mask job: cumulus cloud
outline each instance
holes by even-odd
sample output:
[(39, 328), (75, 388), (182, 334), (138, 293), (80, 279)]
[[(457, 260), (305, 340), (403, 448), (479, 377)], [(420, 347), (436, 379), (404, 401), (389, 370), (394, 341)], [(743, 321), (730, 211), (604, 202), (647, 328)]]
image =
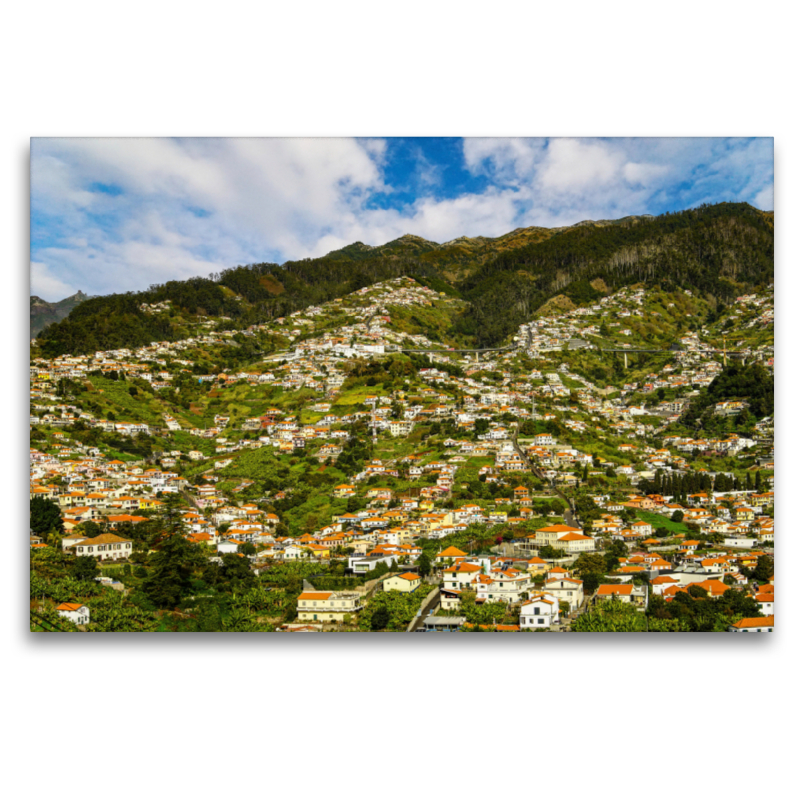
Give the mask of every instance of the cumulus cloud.
[(673, 138), (637, 138), (587, 139), (557, 138), (544, 142), (540, 139), (494, 139), (466, 140), (464, 149), (465, 165), (474, 173), (517, 188), (518, 220), (523, 224), (558, 225), (571, 224), (586, 219), (611, 218), (630, 214), (655, 213), (725, 200), (747, 201), (761, 208), (770, 201), (773, 178), (773, 144), (771, 139)]
[(774, 189), (773, 185), (769, 185), (760, 191), (755, 197), (753, 203), (755, 206), (763, 210), (774, 210)]
[[(31, 289), (52, 301), (80, 288), (89, 293), (135, 290), (156, 282), (212, 272), (236, 264), (317, 256), (357, 240), (376, 245), (410, 232), (440, 242), (463, 236), (497, 236), (522, 225), (571, 225), (581, 220), (650, 213), (726, 199), (747, 201), (764, 209), (772, 204), (772, 139), (465, 139), (459, 164), (437, 163), (421, 153), (412, 180), (417, 195), (409, 201), (407, 188), (388, 184), (384, 175), (391, 152), (383, 139), (297, 139), (34, 139), (32, 147)], [(457, 170), (476, 179), (471, 188), (445, 192), (445, 176)]]
[(57, 301), (73, 294), (77, 291), (73, 286), (52, 275), (46, 264), (41, 262), (31, 261), (30, 270), (31, 284), (30, 288), (31, 294), (53, 301)]
[(622, 174), (625, 180), (630, 184), (646, 187), (655, 185), (669, 173), (669, 167), (665, 165), (649, 164), (629, 162), (622, 167)]
[(556, 139), (549, 145), (544, 163), (538, 177), (541, 188), (564, 192), (584, 191), (589, 187), (601, 188), (618, 178), (624, 166), (624, 155), (604, 143), (572, 139)]
[[(383, 189), (379, 165), (385, 149), (378, 140), (364, 143), (349, 139), (233, 139), (211, 140), (121, 139), (37, 139), (32, 146), (32, 214), (36, 231), (31, 240), (38, 259), (76, 281), (82, 276), (101, 292), (143, 288), (151, 278), (164, 279), (217, 270), (238, 262), (302, 256), (314, 250), (322, 232), (363, 203), (368, 193)], [(84, 248), (67, 247), (65, 240), (79, 236), (88, 242)]]
[(489, 175), (493, 178), (512, 183), (517, 183), (521, 177), (530, 175), (541, 161), (548, 141), (544, 139), (499, 138), (469, 138), (464, 140), (464, 155), (466, 166), (475, 173)]

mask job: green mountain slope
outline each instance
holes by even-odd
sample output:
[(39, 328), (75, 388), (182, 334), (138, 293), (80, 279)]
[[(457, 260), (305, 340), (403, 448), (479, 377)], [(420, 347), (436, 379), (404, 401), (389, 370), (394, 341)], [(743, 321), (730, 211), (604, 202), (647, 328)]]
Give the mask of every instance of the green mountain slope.
[(762, 364), (731, 364), (718, 375), (707, 389), (703, 389), (691, 402), (679, 420), (681, 425), (691, 430), (701, 427), (706, 431), (713, 432), (725, 429), (725, 420), (713, 414), (714, 406), (723, 401), (744, 401), (747, 405), (747, 410), (742, 412), (742, 417), (750, 417), (751, 423), (774, 413), (774, 380)]
[(385, 259), (403, 263), (415, 263), (419, 268), (432, 267), (439, 271), (442, 278), (451, 282), (465, 279), (473, 271), (483, 264), (507, 251), (546, 240), (560, 230), (536, 227), (520, 228), (496, 238), (484, 237), (461, 237), (446, 243), (438, 244), (410, 234), (383, 245), (374, 247), (358, 242), (326, 255), (323, 259), (358, 263), (378, 259)]
[(564, 229), (544, 241), (508, 251), (479, 268), (459, 286), (462, 294), (472, 305), (462, 321), (462, 333), (473, 337), (481, 344), (490, 345), (501, 341), (531, 316), (549, 298), (562, 292), (578, 303), (594, 300), (589, 282), (600, 277), (611, 290), (638, 282), (693, 290), (725, 303), (745, 291), (772, 281), (774, 270), (774, 233), (771, 215), (766, 215), (746, 204), (723, 203), (682, 212), (654, 217), (627, 218), (614, 223), (588, 223)]
[[(638, 282), (694, 289), (711, 299), (726, 302), (744, 291), (773, 280), (773, 217), (744, 204), (725, 203), (658, 217), (642, 216), (613, 221), (586, 221), (567, 228), (521, 228), (497, 238), (464, 237), (440, 245), (410, 234), (376, 248), (358, 242), (319, 258), (275, 264), (265, 263), (227, 269), (218, 275), (156, 285), (143, 292), (111, 295), (82, 301), (63, 321), (49, 325), (37, 338), (42, 354), (49, 357), (182, 339), (195, 333), (198, 323), (223, 317), (222, 325), (240, 328), (278, 318), (311, 305), (317, 305), (381, 281), (408, 275), (437, 291), (462, 297), (470, 303), (451, 331), (460, 341), (492, 346), (502, 341), (552, 297), (563, 294), (572, 304), (591, 302), (602, 294), (597, 285), (610, 290)], [(153, 312), (141, 304), (165, 304), (169, 306)]]

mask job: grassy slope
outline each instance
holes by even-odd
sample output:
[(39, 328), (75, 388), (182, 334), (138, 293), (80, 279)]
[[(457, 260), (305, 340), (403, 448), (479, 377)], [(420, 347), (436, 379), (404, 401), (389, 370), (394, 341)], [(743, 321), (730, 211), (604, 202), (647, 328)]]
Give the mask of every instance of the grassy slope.
[(654, 530), (660, 527), (668, 529), (671, 533), (678, 534), (691, 535), (691, 532), (685, 524), (674, 522), (668, 517), (653, 513), (639, 510), (637, 514), (642, 521), (650, 523)]

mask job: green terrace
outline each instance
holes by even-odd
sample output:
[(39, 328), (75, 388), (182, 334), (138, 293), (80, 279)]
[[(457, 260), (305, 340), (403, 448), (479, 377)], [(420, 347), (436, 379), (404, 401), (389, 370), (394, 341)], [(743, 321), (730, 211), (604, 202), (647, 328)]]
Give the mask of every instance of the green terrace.
[(641, 520), (650, 524), (654, 531), (659, 528), (665, 528), (672, 534), (682, 534), (691, 539), (692, 531), (682, 522), (678, 522), (672, 521), (670, 517), (646, 511), (637, 510), (636, 514)]

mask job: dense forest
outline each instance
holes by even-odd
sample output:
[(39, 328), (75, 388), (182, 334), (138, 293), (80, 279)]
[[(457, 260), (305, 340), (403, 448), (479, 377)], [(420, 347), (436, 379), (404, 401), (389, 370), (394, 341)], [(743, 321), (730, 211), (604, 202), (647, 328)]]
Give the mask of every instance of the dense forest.
[(774, 414), (774, 380), (765, 367), (757, 363), (749, 365), (733, 364), (727, 367), (704, 389), (693, 399), (680, 418), (680, 424), (689, 427), (701, 426), (705, 429), (713, 428), (715, 423), (723, 422), (718, 418), (714, 418), (714, 406), (719, 402), (731, 400), (741, 400), (747, 402), (748, 408), (740, 415), (742, 424)]
[[(186, 337), (184, 324), (200, 316), (229, 317), (241, 327), (268, 321), (307, 307), (320, 304), (381, 281), (410, 274), (439, 291), (456, 291), (438, 278), (433, 268), (412, 258), (368, 258), (355, 262), (334, 258), (323, 257), (278, 265), (266, 263), (235, 267), (204, 278), (198, 277), (183, 281), (170, 281), (141, 292), (109, 295), (90, 299), (81, 304), (65, 319), (48, 327), (38, 335), (37, 342), (46, 358), (68, 353), (77, 354), (126, 347), (138, 347), (154, 341), (173, 341)], [(168, 313), (151, 314), (141, 309), (141, 304), (155, 304), (170, 300), (173, 307)]]
[[(44, 357), (54, 357), (65, 353), (78, 354), (88, 353), (98, 350), (138, 347), (156, 341), (171, 341), (181, 338), (181, 315), (239, 316), (241, 306), (232, 296), (226, 295), (221, 286), (210, 278), (194, 278), (184, 281), (171, 281), (142, 292), (106, 295), (89, 299), (77, 306), (66, 319), (48, 326), (36, 338)], [(169, 300), (177, 309), (165, 314), (149, 314), (139, 308), (142, 303), (158, 303)]]
[[(656, 217), (631, 217), (611, 223), (583, 223), (561, 230), (521, 229), (496, 240), (464, 239), (441, 246), (410, 235), (376, 248), (357, 243), (319, 258), (275, 264), (265, 263), (235, 267), (212, 275), (154, 285), (145, 291), (92, 298), (77, 306), (67, 318), (46, 328), (36, 339), (46, 357), (183, 339), (186, 322), (199, 316), (229, 316), (240, 327), (273, 319), (391, 278), (409, 275), (431, 288), (467, 299), (470, 304), (453, 332), (484, 347), (497, 344), (528, 320), (547, 299), (561, 293), (577, 303), (591, 302), (601, 295), (590, 283), (600, 277), (612, 291), (624, 285), (641, 282), (694, 290), (723, 302), (773, 279), (773, 228), (771, 216), (744, 204), (725, 203)], [(168, 301), (173, 305), (168, 313), (149, 314), (139, 305)], [(454, 268), (467, 275), (457, 284), (447, 277)]]
[(472, 305), (459, 324), (463, 333), (474, 336), (480, 346), (497, 344), (528, 319), (549, 298), (559, 293), (573, 294), (577, 303), (593, 300), (589, 282), (600, 277), (611, 291), (632, 283), (659, 283), (665, 288), (685, 288), (728, 302), (746, 289), (770, 283), (775, 268), (772, 218), (744, 203), (723, 203), (652, 218), (629, 218), (610, 224), (573, 226), (542, 242), (509, 251), (477, 269), (460, 287), (462, 294)]

